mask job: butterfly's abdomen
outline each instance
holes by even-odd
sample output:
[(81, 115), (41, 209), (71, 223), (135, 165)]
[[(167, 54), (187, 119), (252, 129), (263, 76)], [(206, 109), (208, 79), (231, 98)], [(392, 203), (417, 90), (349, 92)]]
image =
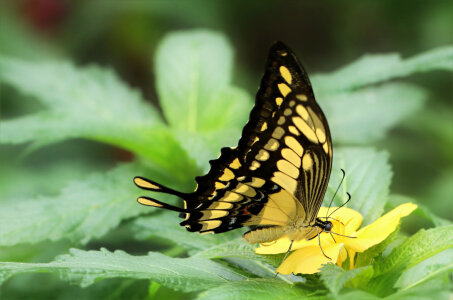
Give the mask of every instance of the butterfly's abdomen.
[(256, 229), (248, 232), (243, 235), (244, 240), (251, 244), (257, 243), (261, 243), (270, 242), (276, 240), (281, 237), (285, 234), (285, 231), (283, 227), (279, 226), (271, 226), (273, 227), (268, 227)]

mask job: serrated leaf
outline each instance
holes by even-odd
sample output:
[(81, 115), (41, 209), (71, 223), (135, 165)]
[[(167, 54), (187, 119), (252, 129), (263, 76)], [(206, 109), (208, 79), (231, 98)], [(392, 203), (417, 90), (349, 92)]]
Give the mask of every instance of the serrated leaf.
[(342, 174), (340, 169), (344, 169), (346, 173), (345, 179), (336, 197), (335, 205), (341, 205), (347, 198), (346, 192), (350, 193), (352, 197), (347, 206), (360, 212), (364, 217), (363, 226), (374, 221), (382, 214), (389, 191), (389, 187), (391, 182), (392, 172), (388, 160), (388, 154), (384, 151), (377, 151), (371, 148), (362, 148), (338, 147), (334, 149), (334, 157), (331, 177), (325, 199), (324, 205), (328, 204), (339, 184)]
[(421, 230), (409, 238), (399, 246), (394, 249), (386, 258), (383, 263), (379, 265), (379, 273), (385, 273), (390, 272), (395, 269), (401, 268), (406, 269), (416, 265), (428, 258), (442, 251), (453, 247), (453, 225), (446, 225), (448, 226), (439, 227), (426, 230)]
[(443, 274), (453, 274), (453, 249), (448, 249), (433, 256), (410, 268), (403, 272), (403, 273), (395, 284), (395, 287), (401, 289), (409, 289), (415, 286), (419, 285)]
[(32, 114), (8, 120), (2, 120), (2, 134), (0, 138), (0, 143), (7, 143), (16, 144), (28, 142), (33, 142), (32, 149), (67, 139), (80, 137), (107, 143), (126, 149), (149, 159), (155, 164), (169, 172), (173, 172), (178, 169), (192, 170), (195, 175), (195, 165), (188, 158), (185, 152), (162, 121), (157, 112), (149, 105), (145, 103), (138, 92), (129, 88), (110, 70), (94, 67), (77, 68), (66, 62), (29, 62), (6, 57), (0, 57), (0, 80), (25, 94), (35, 98), (44, 105), (45, 109)]
[(214, 287), (232, 281), (242, 280), (246, 278), (225, 267), (207, 259), (199, 258), (171, 258), (159, 253), (150, 252), (147, 256), (133, 256), (121, 251), (111, 252), (105, 249), (98, 251), (85, 251), (73, 248), (68, 255), (62, 255), (52, 262), (48, 263), (20, 263), (0, 262), (0, 282), (4, 281), (11, 276), (24, 273), (49, 272), (58, 272), (63, 280), (78, 284), (83, 287), (88, 286), (99, 280), (107, 278), (124, 278), (147, 279), (153, 280), (173, 289), (185, 291), (195, 291)]
[(159, 98), (166, 119), (173, 128), (191, 131), (208, 131), (218, 129), (222, 129), (226, 126), (242, 126), (246, 119), (251, 103), (247, 94), (240, 89), (230, 87), (232, 63), (232, 49), (228, 42), (223, 35), (211, 31), (201, 30), (178, 32), (167, 35), (159, 45), (156, 56), (156, 81)]
[(256, 279), (248, 280), (227, 284), (214, 288), (200, 294), (197, 300), (217, 300), (250, 299), (259, 299), (266, 300), (264, 299), (276, 300), (280, 299), (284, 300), (293, 299), (311, 299), (307, 296), (309, 292), (305, 291), (297, 286), (293, 286), (289, 284), (275, 281), (276, 280)]
[(318, 97), (330, 94), (335, 94), (341, 91), (353, 90), (370, 84), (374, 84), (392, 79), (392, 78), (403, 77), (420, 72), (425, 72), (435, 70), (442, 70), (453, 71), (453, 46), (447, 46), (429, 50), (429, 51), (406, 59), (402, 59), (399, 54), (366, 55), (356, 61), (329, 74), (322, 74), (313, 76), (312, 80), (315, 91)]
[(211, 258), (211, 259), (215, 258), (236, 257), (245, 258), (249, 259), (262, 260), (264, 256), (257, 255), (254, 251), (255, 247), (247, 243), (241, 238), (238, 238), (233, 240), (219, 244), (203, 250), (194, 255), (195, 257), (199, 256), (200, 257)]
[(336, 265), (332, 264), (325, 264), (321, 269), (321, 273), (320, 275), (321, 279), (324, 283), (325, 287), (334, 295), (338, 295), (341, 290), (346, 283), (350, 280), (354, 279), (355, 277), (359, 276), (363, 273), (372, 273), (373, 271), (371, 266), (364, 267), (346, 271)]
[(104, 174), (89, 175), (86, 179), (71, 182), (61, 189), (60, 195), (49, 197), (38, 197), (34, 199), (24, 199), (18, 198), (14, 201), (2, 204), (0, 212), (0, 245), (7, 246), (22, 243), (35, 243), (45, 240), (55, 241), (62, 239), (68, 239), (76, 243), (85, 243), (94, 238), (99, 238), (111, 229), (117, 226), (123, 219), (132, 217), (141, 214), (146, 210), (134, 200), (139, 194), (139, 190), (133, 185), (132, 180), (138, 169), (132, 165), (122, 165)]
[(392, 83), (376, 87), (370, 87), (351, 92), (344, 92), (320, 98), (318, 100), (326, 115), (329, 125), (334, 143), (349, 144), (366, 144), (371, 143), (383, 138), (388, 130), (404, 118), (415, 112), (422, 107), (427, 94), (423, 88), (410, 84), (396, 83)]

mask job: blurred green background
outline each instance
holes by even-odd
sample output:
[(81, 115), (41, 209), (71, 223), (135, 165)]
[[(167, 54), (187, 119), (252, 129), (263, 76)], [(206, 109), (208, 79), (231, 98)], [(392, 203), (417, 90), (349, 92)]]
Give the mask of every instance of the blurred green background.
[[(261, 77), (268, 49), (275, 40), (281, 40), (292, 48), (310, 74), (330, 72), (366, 54), (399, 52), (404, 58), (441, 46), (453, 44), (453, 1), (236, 1), (96, 1), (22, 0), (16, 1), (0, 0), (1, 31), (0, 46), (2, 54), (32, 60), (67, 59), (80, 66), (94, 64), (112, 68), (129, 85), (140, 90), (145, 99), (158, 106), (153, 69), (153, 60), (158, 42), (168, 33), (175, 30), (203, 28), (222, 32), (229, 38), (235, 50), (233, 83), (254, 95)], [(428, 90), (428, 100), (422, 108), (392, 129), (389, 134), (373, 146), (388, 150), (393, 171), (392, 193), (411, 196), (440, 216), (452, 220), (451, 207), (453, 196), (453, 81), (451, 73), (437, 71), (410, 76), (410, 81)], [(87, 140), (75, 139), (33, 150), (26, 145), (1, 145), (0, 204), (18, 197), (54, 196), (69, 180), (83, 179), (87, 174), (109, 170), (119, 162), (132, 160), (134, 155), (124, 150)], [(40, 104), (6, 85), (1, 85), (1, 119), (6, 120), (39, 110)], [(143, 245), (123, 244), (121, 249), (144, 253), (148, 249), (139, 249)], [(54, 250), (36, 259), (45, 260), (60, 252), (58, 243), (53, 243)], [(87, 248), (97, 249), (109, 243), (108, 235), (101, 246), (92, 242)], [(424, 224), (410, 224), (408, 230), (414, 232)], [(112, 245), (123, 232), (119, 230), (112, 234)], [(63, 242), (60, 248), (67, 248)]]

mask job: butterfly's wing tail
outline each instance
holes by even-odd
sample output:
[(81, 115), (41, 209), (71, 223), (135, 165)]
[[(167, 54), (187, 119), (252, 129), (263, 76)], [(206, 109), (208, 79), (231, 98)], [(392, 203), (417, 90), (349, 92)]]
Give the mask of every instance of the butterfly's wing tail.
[[(159, 192), (174, 195), (180, 197), (184, 199), (187, 195), (187, 194), (180, 192), (164, 186), (160, 184), (142, 177), (138, 176), (134, 178), (134, 183), (140, 188), (156, 192)], [(142, 196), (136, 200), (141, 204), (165, 209), (180, 212), (187, 212), (187, 210), (183, 208), (178, 207), (147, 197)]]

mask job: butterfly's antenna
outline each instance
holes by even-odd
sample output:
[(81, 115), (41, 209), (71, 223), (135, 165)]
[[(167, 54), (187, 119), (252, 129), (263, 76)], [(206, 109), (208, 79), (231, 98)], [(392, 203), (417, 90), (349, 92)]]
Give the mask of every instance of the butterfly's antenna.
[(342, 168), (341, 170), (343, 174), (342, 178), (332, 198), (329, 204), (328, 209), (326, 215), (326, 221), (329, 216), (328, 212), (329, 212), (331, 206), (338, 191), (342, 184), (345, 177), (345, 172)]
[(331, 213), (326, 217), (328, 218), (333, 214), (339, 209), (346, 205), (351, 199), (351, 195), (347, 192), (348, 198), (348, 200), (342, 204), (342, 205), (337, 208)]
[[(183, 198), (187, 197), (187, 194), (180, 192), (164, 186), (155, 182), (149, 180), (142, 177), (135, 177), (134, 182), (137, 186), (143, 189), (174, 195)], [(136, 200), (140, 203), (144, 205), (157, 207), (169, 210), (180, 212), (187, 212), (187, 210), (185, 209), (168, 204), (159, 201), (148, 197), (140, 197)]]

